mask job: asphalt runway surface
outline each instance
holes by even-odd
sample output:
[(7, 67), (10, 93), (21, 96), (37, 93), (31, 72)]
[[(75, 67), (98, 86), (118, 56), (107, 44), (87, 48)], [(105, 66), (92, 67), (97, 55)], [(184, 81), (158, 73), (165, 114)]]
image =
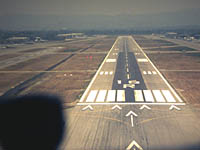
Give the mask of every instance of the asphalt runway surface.
[(147, 56), (136, 42), (132, 36), (119, 36), (116, 40), (112, 47), (93, 78), (87, 88), (80, 100), (76, 106), (65, 110), (67, 118), (67, 129), (65, 137), (60, 148), (64, 150), (124, 150), (129, 149), (142, 150), (157, 150), (162, 149), (166, 150), (191, 149), (200, 149), (200, 130), (199, 111), (190, 105), (185, 103), (183, 99), (177, 93), (167, 80), (163, 76)]

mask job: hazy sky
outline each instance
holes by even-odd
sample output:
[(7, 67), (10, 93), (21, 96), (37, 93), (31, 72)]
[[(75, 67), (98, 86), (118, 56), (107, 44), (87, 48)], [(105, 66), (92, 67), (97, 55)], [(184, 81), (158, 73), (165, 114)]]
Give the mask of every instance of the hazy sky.
[(110, 15), (123, 14), (147, 14), (167, 12), (172, 12), (179, 11), (187, 9), (200, 9), (200, 0), (0, 0), (0, 15), (13, 14), (36, 14), (65, 15), (70, 15), (74, 14), (78, 15), (85, 14), (106, 14)]

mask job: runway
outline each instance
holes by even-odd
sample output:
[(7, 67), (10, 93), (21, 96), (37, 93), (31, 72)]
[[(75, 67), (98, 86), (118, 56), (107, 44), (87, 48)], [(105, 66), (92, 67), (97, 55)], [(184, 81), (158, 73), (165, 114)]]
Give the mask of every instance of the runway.
[(142, 50), (137, 44), (132, 37), (119, 37), (107, 56), (107, 57), (93, 79), (88, 88), (80, 100), (79, 105), (90, 103), (107, 102), (117, 103), (121, 102), (143, 103), (174, 103), (179, 105), (179, 103), (184, 104), (183, 100), (182, 100), (171, 86), (149, 59)]
[(66, 109), (67, 129), (65, 137), (61, 146), (61, 149), (80, 150), (95, 150), (93, 149), (124, 150), (129, 149), (142, 150), (177, 149), (190, 149), (199, 148), (200, 134), (199, 126), (200, 122), (198, 118), (199, 112), (187, 104), (185, 102), (182, 97), (180, 97), (176, 91), (159, 71), (136, 42), (132, 36), (119, 36), (116, 40), (112, 47), (88, 86), (80, 100), (74, 108)]

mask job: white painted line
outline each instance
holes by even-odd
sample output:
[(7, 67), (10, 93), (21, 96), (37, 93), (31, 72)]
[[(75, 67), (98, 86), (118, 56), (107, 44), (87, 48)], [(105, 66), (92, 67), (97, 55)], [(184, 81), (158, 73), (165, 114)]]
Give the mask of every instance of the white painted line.
[(116, 109), (116, 108), (120, 110), (123, 109), (118, 105), (116, 105), (112, 107), (112, 110)]
[(122, 103), (117, 102), (119, 103), (114, 102), (110, 103), (79, 103), (81, 102), (77, 103), (77, 105), (81, 106), (90, 105), (117, 105), (115, 104), (122, 105), (164, 105), (168, 106), (169, 105), (184, 106), (187, 104), (185, 103), (138, 103), (130, 102), (132, 103), (128, 102), (129, 103), (125, 102), (126, 103), (122, 102), (124, 103), (120, 102)]
[(81, 98), (80, 101), (81, 102), (83, 102), (92, 85), (100, 71), (106, 61), (109, 56), (111, 52), (115, 46), (119, 39), (118, 37), (110, 50), (104, 60), (101, 65), (97, 71), (95, 75), (88, 86)]
[(143, 110), (145, 108), (149, 110), (151, 110), (151, 108), (150, 107), (146, 105), (142, 105), (140, 108), (140, 110)]
[(109, 102), (115, 102), (115, 100), (116, 90), (109, 90), (108, 92), (106, 101)]
[(100, 75), (103, 75), (104, 72), (102, 71), (101, 70)]
[(127, 75), (127, 79), (129, 80), (130, 79), (130, 75), (128, 73)]
[(154, 102), (154, 100), (153, 96), (151, 92), (151, 90), (143, 90), (144, 95), (146, 102)]
[(151, 71), (148, 71), (148, 74), (152, 74)]
[(179, 102), (183, 102), (183, 101), (171, 86), (159, 71), (147, 56), (141, 48), (133, 38), (132, 36), (133, 43), (134, 42), (143, 54), (151, 64), (156, 71), (167, 85), (173, 94), (175, 95)]
[(127, 67), (127, 72), (128, 74), (129, 70)]
[(93, 110), (92, 106), (89, 105), (85, 107), (81, 110), (84, 111), (88, 109), (90, 109), (92, 111)]
[(117, 102), (125, 102), (125, 91), (123, 90), (117, 90)]
[(127, 117), (131, 115), (134, 115), (135, 117), (139, 116), (135, 113), (136, 112), (130, 111), (126, 114), (126, 118)]
[(137, 59), (138, 62), (148, 62), (148, 60), (146, 59)]
[(133, 120), (133, 115), (131, 115), (131, 126), (134, 127)]
[(96, 102), (104, 102), (106, 96), (107, 90), (100, 90), (96, 100)]
[(112, 75), (113, 73), (113, 71), (110, 71), (109, 74)]
[(116, 81), (119, 83), (117, 84), (121, 84), (121, 80)]
[(165, 102), (165, 100), (160, 91), (161, 90), (152, 90), (153, 93), (157, 102)]
[(152, 71), (152, 72), (154, 75), (158, 73), (156, 71)]
[(106, 62), (116, 62), (116, 59), (107, 59)]
[(143, 93), (142, 95), (142, 90), (134, 90), (135, 102), (144, 102)]
[(142, 71), (144, 72), (142, 73), (146, 75), (148, 73), (146, 71)]
[(86, 100), (86, 102), (94, 102), (97, 94), (98, 90), (91, 90), (89, 95)]
[(176, 109), (180, 111), (182, 109), (174, 105), (170, 105), (172, 106), (169, 108), (169, 110)]
[(105, 75), (108, 75), (108, 72), (106, 70)]
[[(143, 148), (137, 142), (133, 140), (133, 141), (130, 143), (130, 145), (126, 148), (126, 150), (130, 150), (134, 148), (134, 150), (136, 150), (136, 148), (139, 150), (143, 150)], [(134, 147), (134, 146), (136, 146)], [(135, 148), (135, 147), (137, 147)]]
[(162, 90), (162, 92), (165, 97), (168, 103), (169, 102), (176, 102), (176, 101), (172, 95), (169, 90)]

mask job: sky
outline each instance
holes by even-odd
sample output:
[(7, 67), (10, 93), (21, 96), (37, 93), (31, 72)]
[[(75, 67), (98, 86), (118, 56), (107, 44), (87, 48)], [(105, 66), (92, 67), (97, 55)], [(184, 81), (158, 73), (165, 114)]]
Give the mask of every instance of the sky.
[(186, 25), (196, 25), (200, 26), (200, 0), (0, 0), (0, 29), (58, 29), (62, 28), (73, 29), (110, 29), (114, 28), (119, 29), (124, 29), (140, 27), (144, 28), (151, 27), (175, 26)]
[(144, 14), (155, 14), (167, 12), (173, 12), (190, 9), (200, 9), (200, 0), (0, 0), (0, 14), (3, 15), (23, 14), (46, 15), (89, 15), (94, 14), (103, 15), (101, 14), (108, 15), (131, 14), (131, 15)]

